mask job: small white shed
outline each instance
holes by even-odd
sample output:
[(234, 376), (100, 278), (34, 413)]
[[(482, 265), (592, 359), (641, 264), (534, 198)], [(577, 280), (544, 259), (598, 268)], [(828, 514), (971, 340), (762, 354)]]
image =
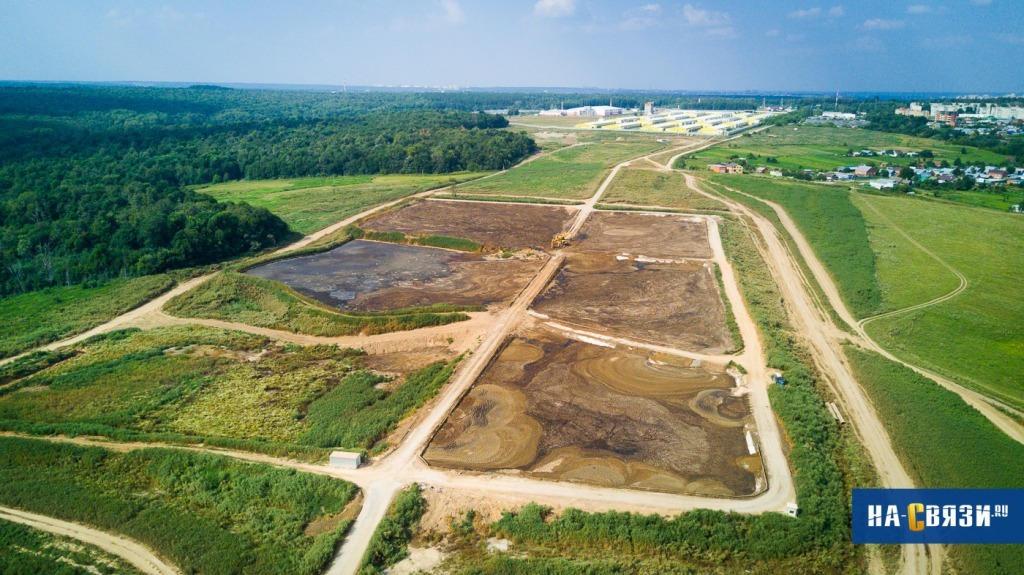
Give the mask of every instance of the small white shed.
[(360, 453), (356, 452), (336, 451), (331, 453), (329, 463), (333, 467), (348, 469), (358, 469), (362, 462)]

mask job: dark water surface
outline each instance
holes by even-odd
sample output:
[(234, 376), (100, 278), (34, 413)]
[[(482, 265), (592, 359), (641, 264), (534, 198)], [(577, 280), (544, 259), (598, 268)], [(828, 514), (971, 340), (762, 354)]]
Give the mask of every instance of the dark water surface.
[(355, 240), (327, 252), (277, 261), (250, 269), (247, 274), (284, 283), (299, 292), (326, 304), (349, 310), (347, 304), (357, 296), (419, 281), (427, 281), (449, 276), (454, 272), (448, 264), (459, 258), (460, 254), (440, 249)]

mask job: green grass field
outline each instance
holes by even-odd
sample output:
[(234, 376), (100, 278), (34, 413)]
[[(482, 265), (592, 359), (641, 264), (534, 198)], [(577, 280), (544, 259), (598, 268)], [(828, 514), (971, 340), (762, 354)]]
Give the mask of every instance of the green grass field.
[(243, 202), (266, 208), (283, 219), (293, 230), (305, 234), (321, 229), (375, 205), (426, 190), (478, 178), (487, 173), (457, 173), (437, 175), (342, 176), (340, 177), (226, 182), (196, 189), (221, 201)]
[(19, 524), (0, 520), (0, 573), (13, 575), (19, 574), (74, 575), (142, 575), (131, 564), (94, 546), (85, 544), (78, 540), (55, 535)]
[[(867, 148), (872, 150), (891, 149), (919, 152), (924, 149), (932, 150), (937, 161), (947, 160), (951, 165), (958, 155), (963, 162), (983, 161), (990, 164), (1002, 165), (1005, 158), (995, 153), (974, 148), (967, 148), (967, 154), (959, 154), (962, 147), (935, 140), (861, 129), (809, 126), (789, 127), (775, 127), (688, 156), (687, 165), (696, 169), (702, 169), (708, 164), (726, 162), (733, 156), (748, 158), (748, 153), (761, 157), (747, 160), (752, 166), (765, 165), (774, 168), (794, 170), (803, 169), (832, 170), (842, 166), (871, 162), (878, 164), (888, 162), (904, 165), (910, 162), (910, 158), (865, 157), (844, 157), (851, 148), (856, 151)], [(768, 155), (778, 160), (777, 164), (766, 164), (764, 160)]]
[(567, 148), (522, 165), (494, 177), (468, 183), (457, 187), (459, 193), (546, 197), (570, 199), (586, 199), (593, 195), (611, 167), (625, 160), (654, 151), (664, 146), (651, 139), (632, 142), (602, 142)]
[(172, 288), (176, 282), (168, 276), (162, 274), (126, 280), (113, 280), (98, 287), (86, 288), (78, 286), (66, 287), (56, 287), (0, 299), (0, 357), (8, 357), (83, 332), (108, 321)]
[(988, 208), (1006, 212), (1014, 205), (1024, 206), (1024, 189), (1018, 186), (1000, 186), (998, 187), (965, 191), (947, 191), (943, 190), (933, 191), (918, 190), (916, 194), (975, 206)]
[(109, 334), (78, 347), (79, 354), (60, 362), (38, 362), (16, 374), (0, 391), (0, 429), (28, 432), (100, 435), (114, 438), (209, 444), (275, 453), (321, 455), (326, 448), (369, 449), (436, 392), (449, 376), (454, 364), (434, 363), (414, 372), (387, 390), (376, 388), (388, 379), (362, 369), (359, 351), (327, 346), (277, 346), (261, 336), (199, 326), (173, 326), (142, 331), (130, 330)]
[(876, 314), (882, 305), (882, 297), (876, 274), (875, 254), (871, 249), (865, 220), (859, 209), (852, 204), (850, 191), (843, 187), (822, 185), (789, 180), (769, 179), (746, 175), (716, 175), (711, 180), (741, 191), (770, 200), (782, 206), (801, 230), (834, 279), (846, 304), (857, 318)]
[[(1024, 488), (1024, 446), (1005, 435), (980, 413), (965, 403), (960, 397), (911, 370), (874, 353), (848, 346), (846, 352), (858, 381), (864, 386), (892, 438), (897, 452), (911, 474), (926, 488)], [(1024, 547), (1017, 545), (950, 545), (952, 557), (960, 572), (1011, 575), (1024, 572)]]
[(0, 437), (0, 500), (3, 504), (124, 534), (143, 543), (179, 567), (183, 573), (213, 575), (248, 573), (300, 575), (317, 575), (332, 556), (336, 544), (350, 524), (338, 516), (356, 493), (355, 485), (341, 480), (258, 464), (235, 461), (225, 457), (167, 449), (149, 449), (125, 453), (31, 439)]
[(878, 311), (883, 312), (904, 308), (929, 301), (955, 289), (959, 283), (955, 275), (911, 243), (874, 210), (870, 209), (868, 202), (876, 196), (854, 193), (849, 197), (862, 213), (867, 226), (870, 245), (876, 256), (876, 271), (883, 304)]
[[(869, 202), (910, 235), (967, 277), (970, 285), (962, 294), (936, 306), (868, 323), (868, 332), (879, 343), (903, 359), (937, 371), (980, 391), (1018, 406), (1024, 406), (1024, 388), (1020, 374), (1024, 372), (1024, 300), (1020, 296), (1021, 271), (1024, 267), (1024, 217), (952, 204), (903, 197), (863, 196)], [(891, 273), (880, 277), (892, 292), (914, 293), (924, 281), (912, 273)], [(928, 294), (937, 290), (930, 286)]]
[(215, 319), (309, 335), (333, 337), (363, 334), (368, 335), (415, 329), (446, 324), (470, 319), (463, 311), (477, 311), (482, 308), (447, 306), (443, 305), (385, 312), (344, 313), (301, 295), (282, 283), (226, 270), (198, 287), (169, 301), (163, 310), (178, 317)]
[(724, 204), (692, 191), (687, 186), (683, 174), (675, 172), (662, 172), (639, 168), (621, 169), (600, 200), (607, 204), (622, 204), (650, 205), (699, 211), (728, 211)]

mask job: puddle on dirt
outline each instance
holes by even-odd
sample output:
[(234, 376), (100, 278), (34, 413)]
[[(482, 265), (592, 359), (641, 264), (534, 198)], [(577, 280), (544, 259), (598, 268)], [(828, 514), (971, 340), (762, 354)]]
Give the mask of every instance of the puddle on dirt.
[(580, 482), (596, 485), (715, 496), (741, 496), (753, 494), (762, 483), (760, 468), (748, 452), (744, 427), (753, 421), (745, 398), (733, 396), (733, 379), (717, 370), (622, 349), (611, 349), (570, 340), (541, 328), (533, 328), (527, 333), (511, 340), (468, 393), (428, 445), (423, 457), (432, 465), (445, 468), (522, 473), (535, 477)]

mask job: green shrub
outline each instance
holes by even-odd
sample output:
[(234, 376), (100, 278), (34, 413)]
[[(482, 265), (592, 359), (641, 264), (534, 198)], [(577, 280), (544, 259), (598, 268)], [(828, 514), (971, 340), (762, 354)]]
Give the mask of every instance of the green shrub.
[(121, 533), (140, 541), (175, 563), (184, 573), (223, 574), (248, 573), (313, 575), (321, 570), (330, 554), (323, 553), (323, 547), (332, 547), (341, 534), (338, 529), (315, 539), (302, 533), (305, 525), (320, 516), (339, 514), (355, 493), (355, 486), (344, 481), (264, 465), (239, 462), (225, 457), (165, 449), (151, 449), (120, 453), (102, 449), (18, 438), (0, 438), (0, 503)]
[(478, 307), (441, 305), (381, 312), (345, 312), (330, 308), (298, 293), (281, 283), (232, 271), (225, 271), (192, 290), (171, 299), (165, 307), (166, 312), (180, 317), (215, 319), (303, 334), (328, 337), (346, 336), (362, 334), (369, 335), (444, 325), (469, 319), (463, 311), (473, 311), (483, 309)]
[(418, 484), (414, 484), (399, 492), (387, 513), (375, 531), (359, 571), (359, 575), (373, 575), (382, 573), (384, 569), (393, 565), (408, 556), (408, 545), (415, 534), (422, 516), (426, 509), (426, 504)]

